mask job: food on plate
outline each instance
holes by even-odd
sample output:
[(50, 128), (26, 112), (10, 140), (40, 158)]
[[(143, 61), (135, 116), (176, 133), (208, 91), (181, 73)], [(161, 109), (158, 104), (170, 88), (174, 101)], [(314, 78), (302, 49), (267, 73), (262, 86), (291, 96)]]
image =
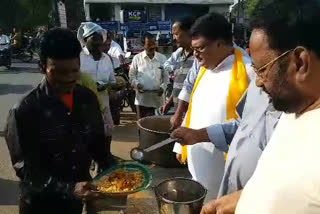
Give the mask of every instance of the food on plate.
[(137, 189), (142, 186), (144, 178), (142, 172), (138, 171), (130, 171), (123, 169), (119, 169), (108, 175), (107, 175), (103, 177), (96, 183), (98, 191), (104, 193), (123, 193), (133, 191)]

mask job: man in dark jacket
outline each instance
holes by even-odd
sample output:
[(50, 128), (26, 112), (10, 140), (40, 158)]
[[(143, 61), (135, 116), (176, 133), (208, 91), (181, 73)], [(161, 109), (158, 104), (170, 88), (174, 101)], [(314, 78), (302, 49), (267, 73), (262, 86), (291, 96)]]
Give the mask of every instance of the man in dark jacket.
[(40, 54), (40, 68), (45, 75), (46, 79), (17, 103), (10, 111), (5, 132), (6, 141), (10, 152), (12, 163), (17, 175), (21, 179), (20, 186), (20, 214), (60, 213), (77, 214), (82, 213), (82, 201), (97, 196), (93, 191), (94, 187), (87, 182), (91, 180), (89, 169), (92, 159), (98, 163), (100, 169), (107, 169), (113, 162), (110, 152), (106, 148), (103, 122), (99, 108), (97, 97), (88, 89), (76, 84), (80, 74), (80, 62), (79, 55), (81, 51), (81, 46), (73, 33), (67, 29), (56, 28), (45, 33), (41, 41)]

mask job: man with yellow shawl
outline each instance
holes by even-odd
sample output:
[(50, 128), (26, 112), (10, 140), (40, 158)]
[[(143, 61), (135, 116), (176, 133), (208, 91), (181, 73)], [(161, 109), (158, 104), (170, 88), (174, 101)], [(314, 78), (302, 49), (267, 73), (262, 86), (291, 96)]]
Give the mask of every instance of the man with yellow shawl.
[[(183, 89), (178, 98), (189, 103), (183, 126), (194, 129), (201, 129), (217, 123), (223, 123), (229, 120), (237, 118), (236, 110), (236, 106), (243, 94), (246, 90), (253, 74), (250, 58), (245, 55), (238, 49), (233, 47), (232, 38), (232, 30), (231, 25), (222, 15), (211, 13), (201, 17), (196, 21), (191, 30), (192, 40), (192, 47), (195, 55), (201, 67), (195, 80), (191, 94), (186, 93)], [(178, 144), (175, 145), (174, 152), (182, 155), (177, 155), (182, 163), (187, 161), (189, 170), (193, 178), (198, 181), (206, 187), (208, 191), (206, 201), (216, 198), (218, 193), (224, 170), (224, 154), (220, 151), (210, 142), (204, 142), (196, 145), (182, 147)]]

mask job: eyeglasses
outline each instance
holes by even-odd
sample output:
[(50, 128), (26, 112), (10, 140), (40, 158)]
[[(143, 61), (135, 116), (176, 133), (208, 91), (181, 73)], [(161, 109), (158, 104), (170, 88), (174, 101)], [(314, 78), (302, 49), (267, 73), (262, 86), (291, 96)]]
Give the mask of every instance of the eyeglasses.
[(197, 48), (193, 48), (193, 51), (200, 54), (204, 53), (207, 47), (208, 46), (204, 46)]
[(197, 48), (193, 47), (192, 48), (194, 52), (201, 54), (205, 52), (207, 48), (208, 47), (213, 43), (210, 42), (208, 43), (207, 43), (203, 45), (202, 46)]
[(262, 78), (267, 75), (267, 74), (268, 73), (264, 74), (266, 72), (264, 72), (266, 68), (270, 65), (271, 65), (280, 59), (288, 54), (295, 49), (291, 49), (283, 53), (269, 62), (262, 66), (263, 67), (258, 68), (258, 69), (253, 66), (254, 71), (260, 79), (261, 78)]

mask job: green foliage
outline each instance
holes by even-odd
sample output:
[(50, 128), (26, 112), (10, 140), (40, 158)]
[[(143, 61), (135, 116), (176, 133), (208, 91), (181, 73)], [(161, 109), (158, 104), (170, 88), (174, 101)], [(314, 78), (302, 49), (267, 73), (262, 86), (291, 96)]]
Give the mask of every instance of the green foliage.
[(251, 16), (255, 8), (258, 4), (259, 0), (245, 0), (245, 14), (249, 17)]
[(1, 27), (7, 30), (11, 30), (14, 26), (21, 29), (31, 29), (40, 25), (47, 25), (49, 20), (48, 19), (48, 15), (51, 10), (51, 0), (1, 0), (0, 17), (0, 27)]

